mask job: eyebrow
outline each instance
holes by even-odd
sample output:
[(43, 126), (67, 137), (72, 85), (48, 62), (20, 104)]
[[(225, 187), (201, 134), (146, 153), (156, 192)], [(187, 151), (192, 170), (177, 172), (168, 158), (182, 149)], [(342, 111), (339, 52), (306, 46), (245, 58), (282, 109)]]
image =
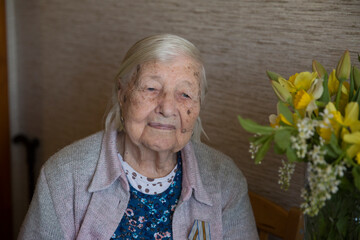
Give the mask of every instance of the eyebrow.
[[(152, 79), (150, 80), (163, 81), (163, 78), (159, 75), (146, 75), (143, 77), (148, 78)], [(184, 83), (190, 87), (193, 87), (194, 85), (194, 84), (187, 80), (184, 80), (183, 83)]]
[(151, 77), (149, 78), (156, 80), (162, 79), (161, 76), (157, 75), (151, 75), (147, 77)]

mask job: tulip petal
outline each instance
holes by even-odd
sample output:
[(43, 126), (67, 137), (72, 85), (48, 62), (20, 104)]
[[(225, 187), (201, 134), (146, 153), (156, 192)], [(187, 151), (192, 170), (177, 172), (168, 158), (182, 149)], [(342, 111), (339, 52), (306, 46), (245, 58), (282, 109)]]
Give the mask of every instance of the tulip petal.
[(332, 96), (337, 93), (337, 90), (339, 86), (339, 82), (337, 78), (336, 79), (335, 70), (334, 68), (330, 75), (328, 81), (328, 87), (330, 94), (330, 96)]
[(355, 133), (346, 134), (344, 135), (343, 140), (348, 143), (355, 143), (360, 144), (360, 132), (353, 132)]
[(357, 102), (351, 102), (349, 103), (348, 103), (345, 109), (345, 114), (344, 125), (349, 126), (351, 126), (352, 123), (356, 123), (358, 121), (359, 113), (359, 106)]
[(351, 67), (351, 62), (350, 55), (348, 50), (346, 50), (339, 61), (336, 70), (336, 76), (339, 80), (343, 81), (348, 79), (350, 75)]
[(347, 153), (350, 158), (352, 158), (360, 152), (360, 146), (359, 144), (355, 144), (353, 145), (352, 145), (347, 149)]
[(326, 109), (329, 110), (327, 111), (331, 113), (332, 112), (336, 111), (336, 109), (335, 105), (331, 102), (330, 102), (326, 105)]

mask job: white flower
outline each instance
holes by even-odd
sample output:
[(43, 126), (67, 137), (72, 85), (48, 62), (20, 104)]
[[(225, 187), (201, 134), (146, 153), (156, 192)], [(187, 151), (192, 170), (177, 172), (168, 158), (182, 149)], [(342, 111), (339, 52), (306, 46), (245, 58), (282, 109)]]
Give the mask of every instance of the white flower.
[(259, 148), (259, 145), (255, 145), (254, 143), (250, 142), (250, 146), (249, 151), (251, 154), (251, 158), (254, 159), (257, 152)]
[(334, 115), (331, 113), (329, 111), (326, 107), (323, 112), (320, 113), (320, 117), (321, 115), (323, 119), (323, 122), (320, 126), (323, 128), (328, 128), (326, 127), (331, 126), (330, 119), (333, 119)]
[[(332, 194), (334, 194), (338, 191), (338, 187), (340, 183), (339, 178), (343, 176), (345, 169), (344, 163), (341, 161), (337, 164), (332, 165), (325, 162), (323, 155), (325, 154), (318, 146), (314, 146), (312, 153), (308, 155), (310, 161), (308, 167), (308, 189), (303, 189), (301, 195), (304, 199), (304, 203), (300, 205), (306, 215), (313, 216), (318, 214), (319, 210), (325, 205), (325, 201), (331, 199)], [(316, 159), (312, 158), (315, 157)]]
[(286, 190), (289, 188), (290, 184), (291, 177), (294, 172), (295, 168), (295, 164), (293, 163), (285, 162), (283, 159), (282, 162), (283, 166), (279, 168), (278, 173), (279, 171), (279, 179), (278, 184), (280, 184), (282, 189)]
[(315, 128), (318, 124), (318, 122), (309, 118), (305, 118), (303, 119), (297, 123), (298, 130), (299, 134), (298, 134), (300, 138), (308, 139), (312, 137), (314, 134)]

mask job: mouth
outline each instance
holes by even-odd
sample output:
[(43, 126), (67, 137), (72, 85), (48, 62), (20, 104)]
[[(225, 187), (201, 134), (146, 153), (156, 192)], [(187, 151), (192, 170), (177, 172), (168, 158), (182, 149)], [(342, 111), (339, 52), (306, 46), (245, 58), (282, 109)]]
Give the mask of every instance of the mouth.
[(158, 123), (151, 122), (147, 124), (149, 125), (147, 126), (149, 126), (156, 129), (165, 130), (175, 130), (176, 128), (175, 126), (170, 124), (166, 124)]

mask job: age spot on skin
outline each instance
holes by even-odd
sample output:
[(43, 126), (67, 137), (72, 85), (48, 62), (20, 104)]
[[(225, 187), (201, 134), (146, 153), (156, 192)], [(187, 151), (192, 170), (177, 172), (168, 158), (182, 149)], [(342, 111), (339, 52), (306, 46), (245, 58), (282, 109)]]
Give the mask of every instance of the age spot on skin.
[(187, 114), (190, 115), (191, 111), (189, 110), (187, 110)]

